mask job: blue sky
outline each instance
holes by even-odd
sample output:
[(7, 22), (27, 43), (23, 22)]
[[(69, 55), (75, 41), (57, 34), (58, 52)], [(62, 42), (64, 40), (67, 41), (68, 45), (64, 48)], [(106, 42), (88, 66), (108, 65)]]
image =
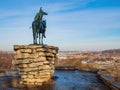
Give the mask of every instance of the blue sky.
[(35, 15), (39, 10), (39, 9), (42, 5), (44, 11), (45, 11), (49, 14), (43, 18), (47, 20), (47, 29), (46, 34), (47, 38), (43, 40), (45, 44), (57, 46), (62, 50), (100, 50), (113, 49), (120, 48), (120, 0), (0, 0), (0, 50), (11, 51), (13, 50), (13, 45), (27, 45), (32, 43), (33, 42), (32, 35), (32, 29), (28, 28), (30, 27)]

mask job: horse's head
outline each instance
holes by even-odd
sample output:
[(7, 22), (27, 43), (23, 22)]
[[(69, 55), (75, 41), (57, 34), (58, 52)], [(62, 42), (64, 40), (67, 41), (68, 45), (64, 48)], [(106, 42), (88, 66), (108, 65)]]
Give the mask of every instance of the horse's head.
[(41, 9), (43, 8), (41, 6), (39, 12), (43, 14), (44, 15), (49, 15)]

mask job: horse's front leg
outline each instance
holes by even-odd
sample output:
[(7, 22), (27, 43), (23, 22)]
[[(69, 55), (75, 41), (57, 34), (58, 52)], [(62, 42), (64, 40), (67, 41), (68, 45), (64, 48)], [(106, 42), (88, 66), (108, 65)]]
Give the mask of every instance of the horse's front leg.
[(39, 32), (39, 44), (41, 44), (41, 43), (40, 40), (41, 42), (40, 34)]
[(35, 44), (37, 44), (37, 31), (35, 34)]

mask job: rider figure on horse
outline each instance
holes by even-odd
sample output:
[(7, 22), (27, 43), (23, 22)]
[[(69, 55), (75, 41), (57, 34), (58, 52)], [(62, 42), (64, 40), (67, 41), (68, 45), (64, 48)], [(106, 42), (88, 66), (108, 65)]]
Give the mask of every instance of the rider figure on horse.
[(39, 12), (35, 15), (34, 20), (42, 20), (43, 14), (40, 12), (44, 12), (43, 11), (41, 6)]
[[(39, 11), (36, 15), (35, 14), (34, 21), (38, 22), (39, 26), (42, 24), (40, 23), (42, 23), (44, 27), (42, 28), (46, 28), (46, 24), (45, 20), (42, 19), (43, 15), (49, 15), (41, 9), (43, 8), (41, 6)], [(46, 38), (45, 33), (46, 30), (44, 30), (43, 37)]]
[(46, 26), (46, 20), (44, 20), (42, 19), (43, 15), (49, 15), (41, 9), (43, 8), (41, 7), (38, 13), (35, 15), (34, 20), (32, 23), (33, 39), (33, 44), (37, 45), (38, 44), (37, 41), (38, 41), (37, 38), (39, 39), (39, 44), (43, 45), (43, 38), (47, 37), (45, 36)]

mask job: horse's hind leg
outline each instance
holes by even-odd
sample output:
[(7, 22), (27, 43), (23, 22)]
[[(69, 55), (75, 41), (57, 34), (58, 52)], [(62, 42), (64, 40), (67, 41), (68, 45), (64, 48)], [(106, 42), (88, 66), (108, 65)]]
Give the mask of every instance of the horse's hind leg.
[(43, 44), (43, 39), (44, 35), (42, 33), (42, 46)]
[(37, 31), (35, 34), (35, 44), (37, 44), (37, 39), (38, 35), (37, 37)]
[(37, 43), (35, 41), (35, 34), (33, 29), (33, 44)]
[(32, 26), (33, 34), (33, 44), (37, 44), (37, 34), (35, 24), (35, 22), (32, 22)]
[(37, 44), (37, 34), (34, 30), (33, 37), (34, 40), (33, 41), (34, 44)]

